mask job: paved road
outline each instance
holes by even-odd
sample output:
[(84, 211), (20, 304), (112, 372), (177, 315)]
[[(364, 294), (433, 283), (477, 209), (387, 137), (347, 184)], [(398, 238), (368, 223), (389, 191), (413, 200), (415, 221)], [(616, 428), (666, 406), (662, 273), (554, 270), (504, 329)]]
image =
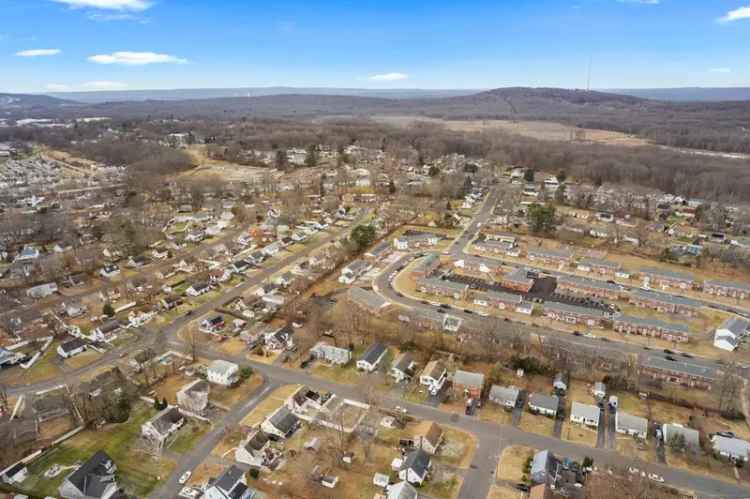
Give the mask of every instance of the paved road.
[[(547, 436), (524, 432), (510, 425), (500, 425), (483, 421), (475, 417), (451, 414), (429, 406), (407, 402), (400, 398), (386, 396), (382, 405), (389, 407), (401, 406), (406, 408), (414, 417), (435, 421), (443, 425), (453, 426), (474, 435), (479, 444), (459, 497), (466, 499), (473, 499), (485, 497), (494, 480), (494, 473), (500, 448), (511, 445), (521, 445), (541, 449), (549, 449), (558, 454), (580, 460), (587, 456), (592, 457), (599, 469), (610, 468), (624, 470), (629, 466), (634, 466), (663, 476), (669, 485), (697, 491), (702, 497), (729, 498), (750, 497), (750, 489), (741, 486), (657, 464), (653, 464), (619, 455), (614, 450), (603, 448), (593, 448)], [(241, 356), (233, 356), (202, 349), (201, 356), (208, 358), (219, 358), (250, 365), (268, 379), (280, 384), (303, 384), (315, 389), (333, 392), (342, 397), (363, 401), (361, 391), (357, 386), (344, 385), (315, 377), (304, 371), (250, 361)]]
[(162, 482), (161, 486), (148, 497), (155, 499), (174, 499), (182, 487), (179, 483), (179, 478), (187, 471), (193, 471), (210, 456), (211, 452), (222, 439), (226, 430), (237, 426), (247, 414), (251, 411), (269, 394), (279, 385), (275, 382), (269, 382), (268, 378), (264, 378), (264, 382), (250, 399), (242, 405), (238, 405), (228, 412), (218, 421), (212, 423), (212, 428), (189, 453), (182, 455), (170, 477)]

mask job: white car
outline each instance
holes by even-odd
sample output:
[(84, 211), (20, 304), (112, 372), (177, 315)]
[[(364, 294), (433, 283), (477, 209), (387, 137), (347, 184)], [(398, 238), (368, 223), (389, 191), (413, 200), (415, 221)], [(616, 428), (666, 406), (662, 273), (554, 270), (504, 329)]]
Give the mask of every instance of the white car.
[(190, 478), (192, 474), (191, 471), (186, 471), (179, 479), (179, 484), (185, 484)]

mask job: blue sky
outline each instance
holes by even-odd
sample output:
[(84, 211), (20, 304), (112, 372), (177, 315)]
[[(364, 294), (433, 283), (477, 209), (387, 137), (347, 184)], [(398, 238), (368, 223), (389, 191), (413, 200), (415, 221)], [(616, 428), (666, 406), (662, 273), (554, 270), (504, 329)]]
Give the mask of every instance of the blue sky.
[(287, 85), (374, 88), (489, 88), (513, 85), (585, 88), (588, 62), (592, 59), (592, 88), (619, 88), (693, 86), (750, 86), (750, 0), (436, 0), (428, 1), (404, 0), (265, 0), (0, 0), (0, 91), (33, 92), (72, 90), (225, 87)]

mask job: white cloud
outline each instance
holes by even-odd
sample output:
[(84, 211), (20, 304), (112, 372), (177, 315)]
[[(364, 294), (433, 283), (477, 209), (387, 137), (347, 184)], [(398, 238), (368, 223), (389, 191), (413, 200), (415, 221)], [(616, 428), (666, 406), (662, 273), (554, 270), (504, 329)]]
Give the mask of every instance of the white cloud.
[(15, 55), (19, 57), (32, 57), (49, 56), (53, 56), (61, 53), (61, 49), (30, 49), (28, 50), (23, 50), (18, 52), (17, 51)]
[(51, 83), (46, 85), (46, 89), (49, 91), (54, 92), (64, 92), (70, 90), (70, 89), (69, 85), (61, 84)]
[(172, 55), (149, 52), (118, 51), (111, 54), (105, 54), (89, 56), (88, 61), (100, 64), (137, 65), (142, 65), (168, 63), (184, 64), (188, 62), (186, 59), (176, 57)]
[(91, 8), (108, 10), (127, 11), (143, 11), (151, 7), (152, 3), (146, 0), (51, 0), (55, 2), (68, 5), (74, 8)]
[(744, 6), (728, 12), (726, 15), (718, 19), (719, 22), (731, 22), (744, 19), (750, 19), (750, 6)]
[(715, 67), (717, 68), (713, 68), (709, 69), (709, 72), (714, 73), (731, 73), (731, 68), (727, 67)]
[(108, 90), (121, 89), (127, 86), (125, 83), (114, 81), (110, 81), (102, 80), (100, 81), (92, 81), (84, 83), (83, 87), (93, 90)]
[(379, 74), (374, 75), (369, 77), (370, 80), (375, 81), (398, 81), (407, 80), (410, 76), (404, 73), (392, 72), (391, 73)]

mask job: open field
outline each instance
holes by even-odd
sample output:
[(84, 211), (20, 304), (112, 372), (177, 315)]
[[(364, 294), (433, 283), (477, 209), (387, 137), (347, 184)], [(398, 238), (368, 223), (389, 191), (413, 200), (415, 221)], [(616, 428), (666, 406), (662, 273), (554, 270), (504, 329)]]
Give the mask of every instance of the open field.
[(566, 420), (563, 424), (561, 435), (562, 439), (591, 447), (596, 447), (597, 439), (597, 430), (595, 429), (589, 428), (583, 425), (570, 422)]
[(490, 490), (487, 499), (524, 499), (526, 496), (526, 494), (520, 491), (512, 489), (507, 487), (493, 486)]
[(229, 408), (249, 398), (263, 383), (263, 377), (257, 374), (253, 374), (247, 379), (240, 382), (237, 386), (231, 387), (212, 387), (210, 392), (209, 399), (218, 406)]
[(526, 411), (522, 415), (519, 426), (522, 431), (534, 433), (547, 436), (552, 436), (555, 425), (555, 419), (541, 415), (536, 415)]
[(66, 366), (72, 369), (77, 369), (82, 368), (94, 362), (101, 357), (102, 354), (93, 350), (88, 350), (84, 352), (71, 358), (65, 360), (64, 362)]
[(201, 439), (208, 431), (210, 428), (210, 424), (194, 421), (188, 421), (188, 423), (178, 432), (177, 437), (172, 443), (169, 448), (171, 451), (184, 454), (190, 451)]
[[(497, 130), (542, 140), (557, 141), (570, 141), (572, 134), (581, 129), (558, 123), (542, 121), (480, 120), (469, 120), (465, 121), (406, 116), (374, 116), (373, 119), (379, 122), (404, 127), (409, 127), (416, 123), (428, 123), (443, 126), (450, 130), (462, 132), (477, 132)], [(641, 138), (617, 132), (591, 129), (583, 129), (586, 141), (604, 144), (626, 146), (638, 146), (647, 145), (649, 142)]]
[(56, 363), (58, 361), (56, 350), (58, 346), (58, 342), (53, 342), (48, 348), (46, 352), (37, 360), (33, 366), (28, 369), (24, 369), (17, 367), (7, 370), (0, 377), (1, 381), (10, 385), (28, 384), (46, 381), (56, 377), (62, 375), (62, 371)]

